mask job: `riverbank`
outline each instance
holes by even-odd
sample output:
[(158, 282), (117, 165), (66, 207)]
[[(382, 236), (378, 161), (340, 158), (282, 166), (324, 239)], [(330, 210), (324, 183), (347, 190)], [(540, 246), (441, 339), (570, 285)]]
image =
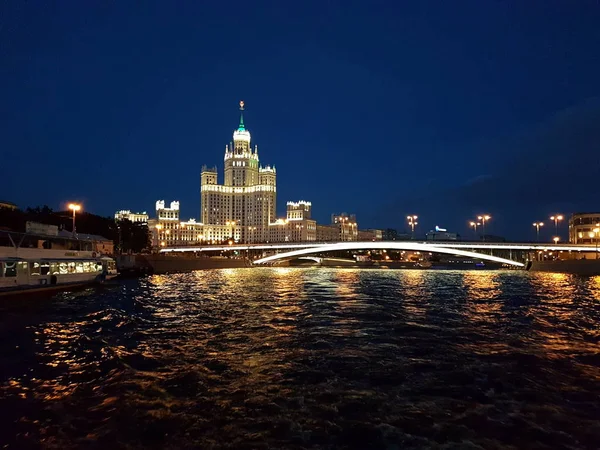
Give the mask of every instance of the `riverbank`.
[(527, 270), (534, 272), (550, 272), (571, 274), (587, 276), (593, 276), (600, 275), (600, 260), (585, 259), (583, 260), (569, 260), (547, 261), (533, 261), (529, 269)]

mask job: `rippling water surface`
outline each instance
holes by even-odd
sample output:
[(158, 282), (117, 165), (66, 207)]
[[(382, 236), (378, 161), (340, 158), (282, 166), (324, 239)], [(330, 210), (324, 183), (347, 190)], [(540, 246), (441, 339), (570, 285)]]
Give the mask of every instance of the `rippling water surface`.
[(497, 271), (457, 272), (267, 268), (205, 271), (122, 281), (119, 285), (60, 295), (15, 307), (3, 305), (0, 314), (0, 443), (9, 448), (363, 448), (599, 448), (600, 440), (600, 278), (580, 278), (563, 275)]

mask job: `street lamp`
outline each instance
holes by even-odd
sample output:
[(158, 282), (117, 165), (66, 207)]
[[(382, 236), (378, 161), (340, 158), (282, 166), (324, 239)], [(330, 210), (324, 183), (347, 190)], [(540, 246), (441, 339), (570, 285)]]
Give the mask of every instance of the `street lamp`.
[[(589, 233), (590, 238), (594, 239), (595, 240), (596, 248), (595, 255), (595, 259), (598, 259), (598, 235), (600, 232), (600, 228), (595, 228), (594, 228), (592, 232)], [(600, 225), (600, 224), (596, 224), (597, 227)]]
[(558, 214), (550, 217), (550, 220), (553, 220), (555, 225), (555, 234), (559, 235), (558, 234), (557, 228), (558, 226), (558, 222), (562, 220), (563, 220), (563, 215), (558, 215)]
[(536, 229), (537, 233), (537, 240), (539, 243), (539, 230), (541, 226), (544, 226), (544, 223), (542, 222), (537, 222), (533, 223), (533, 225)]
[(553, 237), (553, 240), (555, 244), (556, 245), (560, 239), (558, 236), (554, 236), (556, 237)]
[(157, 231), (157, 248), (160, 244), (160, 230), (164, 227), (160, 224), (157, 224), (155, 227)]
[(72, 234), (74, 238), (76, 231), (76, 229), (75, 224), (76, 212), (81, 210), (81, 205), (72, 203), (68, 205), (68, 208), (73, 211), (72, 220)]
[(478, 220), (481, 221), (482, 225), (482, 240), (485, 241), (485, 223), (491, 219), (491, 216), (489, 215), (482, 215), (477, 217)]
[(477, 237), (477, 226), (481, 225), (481, 224), (477, 222), (471, 221), (470, 224), (471, 227), (473, 227), (475, 236), (476, 239)]
[(414, 215), (410, 215), (408, 216), (407, 217), (408, 223), (411, 228), (411, 238), (414, 239), (414, 230), (416, 225), (418, 225), (418, 222), (415, 221), (418, 219), (418, 216)]

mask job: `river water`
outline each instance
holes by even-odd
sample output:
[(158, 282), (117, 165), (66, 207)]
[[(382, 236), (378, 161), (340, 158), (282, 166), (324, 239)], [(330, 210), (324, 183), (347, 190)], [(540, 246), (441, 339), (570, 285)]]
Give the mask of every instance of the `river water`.
[(116, 284), (0, 308), (0, 448), (173, 448), (357, 448), (530, 448), (599, 448), (600, 435), (600, 278), (512, 271), (443, 271), (295, 268), (213, 270), (121, 281)]

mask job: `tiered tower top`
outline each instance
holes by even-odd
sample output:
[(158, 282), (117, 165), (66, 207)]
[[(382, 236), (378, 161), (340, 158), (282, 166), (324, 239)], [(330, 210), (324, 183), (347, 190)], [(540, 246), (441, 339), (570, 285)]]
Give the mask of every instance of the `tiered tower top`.
[(233, 134), (233, 138), (234, 142), (242, 141), (247, 143), (249, 147), (250, 144), (251, 137), (250, 132), (246, 130), (244, 123), (243, 115), (244, 107), (244, 102), (240, 100), (240, 122), (237, 130), (235, 130)]

